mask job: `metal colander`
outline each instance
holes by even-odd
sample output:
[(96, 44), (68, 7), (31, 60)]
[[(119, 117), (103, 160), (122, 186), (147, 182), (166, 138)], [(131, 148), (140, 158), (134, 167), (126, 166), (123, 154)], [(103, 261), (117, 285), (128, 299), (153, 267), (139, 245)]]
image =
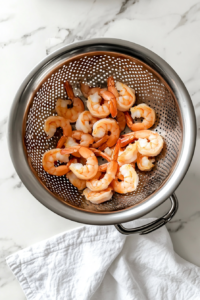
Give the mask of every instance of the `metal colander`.
[[(166, 69), (161, 69), (158, 63), (159, 59), (172, 71), (170, 67), (154, 54), (148, 50), (134, 44), (128, 43), (128, 48), (124, 41), (121, 46), (114, 40), (100, 39), (96, 41), (88, 41), (62, 48), (40, 63), (32, 73), (18, 96), (18, 102), (23, 101), (23, 118), (21, 131), (23, 140), (23, 152), (32, 178), (37, 181), (37, 187), (54, 199), (55, 204), (60, 202), (66, 206), (62, 211), (73, 210), (81, 214), (95, 217), (104, 216), (108, 219), (109, 216), (133, 210), (152, 200), (166, 185), (177, 167), (184, 144), (185, 127), (181, 101), (189, 104), (189, 114), (193, 113), (189, 96), (184, 96), (184, 102), (179, 96), (165, 73)], [(64, 83), (67, 79), (73, 87), (74, 94), (82, 99), (87, 110), (86, 101), (80, 90), (80, 82), (87, 83), (92, 87), (105, 87), (107, 79), (111, 74), (116, 81), (121, 81), (135, 90), (136, 94), (136, 104), (145, 103), (154, 109), (156, 113), (156, 122), (151, 130), (158, 133), (164, 138), (165, 144), (163, 151), (156, 158), (155, 166), (151, 172), (142, 172), (137, 169), (139, 177), (139, 183), (137, 191), (123, 195), (115, 193), (112, 200), (98, 205), (90, 203), (69, 181), (65, 176), (53, 176), (45, 172), (42, 166), (42, 157), (45, 151), (55, 148), (58, 141), (62, 134), (62, 130), (57, 130), (55, 136), (48, 140), (44, 129), (44, 122), (48, 116), (56, 115), (55, 106), (58, 98), (67, 99)], [(190, 162), (194, 148), (188, 154), (186, 167), (185, 173)], [(115, 222), (106, 222), (90, 221), (89, 217), (88, 223), (117, 223)], [(157, 58), (157, 62), (149, 59), (149, 53)], [(144, 58), (141, 51), (147, 51), (148, 55)], [(170, 195), (166, 193), (164, 201)], [(140, 47), (140, 54), (135, 48)], [(123, 133), (130, 131), (127, 127)], [(193, 134), (196, 133), (193, 125)], [(179, 175), (179, 183), (182, 176)], [(78, 221), (82, 220), (70, 217)]]

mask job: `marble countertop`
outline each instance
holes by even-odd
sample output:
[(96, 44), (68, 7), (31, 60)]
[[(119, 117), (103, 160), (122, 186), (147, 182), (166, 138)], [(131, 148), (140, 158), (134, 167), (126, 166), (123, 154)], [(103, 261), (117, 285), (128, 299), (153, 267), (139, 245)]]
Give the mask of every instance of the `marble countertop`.
[[(102, 36), (120, 38), (135, 42), (148, 48), (156, 53), (168, 62), (180, 76), (185, 84), (192, 98), (196, 114), (198, 126), (198, 132), (196, 149), (193, 160), (186, 176), (177, 191), (180, 206), (177, 214), (168, 226), (175, 250), (181, 256), (191, 262), (200, 266), (200, 237), (199, 233), (200, 223), (200, 161), (198, 153), (200, 149), (200, 45), (200, 2), (195, 0), (173, 0), (165, 1), (153, 0), (149, 1), (141, 0), (75, 0), (41, 1), (9, 0), (5, 2), (1, 0), (0, 23), (0, 79), (1, 83), (0, 96), (0, 153), (1, 157), (0, 182), (0, 299), (11, 299), (20, 300), (26, 299), (19, 285), (5, 263), (4, 258), (10, 254), (32, 244), (48, 238), (54, 235), (82, 225), (62, 218), (48, 210), (35, 199), (23, 185), (16, 173), (9, 156), (6, 135), (9, 111), (17, 89), (29, 71), (44, 57), (61, 46), (75, 41)], [(169, 200), (149, 215), (154, 216), (161, 216), (169, 207)]]

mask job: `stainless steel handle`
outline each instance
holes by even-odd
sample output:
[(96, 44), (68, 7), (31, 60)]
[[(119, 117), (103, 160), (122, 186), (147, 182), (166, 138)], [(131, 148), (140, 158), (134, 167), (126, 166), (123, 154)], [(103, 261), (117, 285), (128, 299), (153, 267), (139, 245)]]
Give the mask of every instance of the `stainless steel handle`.
[(123, 234), (128, 235), (138, 233), (142, 235), (147, 234), (161, 227), (171, 220), (176, 213), (178, 209), (178, 200), (174, 192), (169, 198), (171, 202), (171, 207), (169, 211), (165, 215), (158, 219), (152, 222), (142, 226), (138, 227), (132, 229), (126, 228), (120, 224), (116, 224), (115, 226), (118, 231)]

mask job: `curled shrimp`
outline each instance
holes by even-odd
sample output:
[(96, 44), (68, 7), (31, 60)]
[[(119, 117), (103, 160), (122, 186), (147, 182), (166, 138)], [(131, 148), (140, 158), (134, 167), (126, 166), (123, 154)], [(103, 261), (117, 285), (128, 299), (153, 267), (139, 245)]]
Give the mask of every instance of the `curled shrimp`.
[(51, 116), (46, 119), (44, 127), (44, 130), (47, 134), (49, 139), (50, 138), (55, 134), (57, 128), (60, 127), (63, 129), (63, 135), (68, 136), (70, 136), (72, 132), (72, 129), (70, 124), (69, 121), (62, 117), (58, 116)]
[(108, 91), (110, 91), (116, 97), (117, 105), (117, 109), (120, 111), (125, 111), (129, 110), (130, 107), (132, 107), (136, 100), (135, 93), (135, 91), (124, 84), (120, 82), (116, 82), (116, 85), (113, 78), (114, 77), (109, 77), (107, 83), (108, 87)]
[(142, 131), (138, 131), (134, 132), (134, 137), (139, 140), (137, 141), (138, 149), (138, 150), (142, 155), (147, 156), (156, 156), (162, 151), (164, 144), (163, 138), (157, 133), (149, 130), (140, 130)]
[(101, 119), (94, 124), (93, 129), (92, 135), (95, 137), (97, 137), (101, 138), (106, 135), (109, 135), (109, 137), (107, 141), (104, 145), (104, 149), (107, 147), (111, 147), (115, 145), (119, 137), (120, 133), (119, 126), (115, 120), (111, 119)]
[[(131, 108), (130, 110), (131, 112), (131, 117), (128, 112), (125, 113), (127, 124), (129, 128), (133, 131), (135, 131), (144, 130), (149, 128), (152, 127), (155, 122), (155, 111), (147, 105), (145, 104), (140, 104), (136, 106)], [(140, 123), (133, 123), (133, 120), (136, 118), (143, 118), (143, 121)]]
[(86, 188), (86, 181), (79, 178), (71, 171), (67, 173), (66, 176), (69, 180), (73, 186), (74, 184), (75, 188), (76, 186), (78, 190), (82, 190)]
[(111, 186), (115, 192), (122, 194), (135, 191), (137, 187), (139, 180), (139, 178), (135, 170), (132, 165), (128, 164), (124, 164), (126, 165), (121, 166), (119, 171), (123, 177), (122, 176), (123, 180), (119, 182), (118, 178), (116, 178), (112, 181)]
[(90, 112), (94, 117), (101, 118), (106, 118), (110, 113), (110, 107), (108, 101), (104, 101), (103, 105), (102, 103), (101, 105), (102, 100), (101, 96), (96, 92), (88, 97), (87, 106)]
[(123, 131), (125, 129), (126, 125), (126, 120), (125, 115), (122, 111), (118, 111), (117, 114), (116, 119), (118, 123), (120, 130), (121, 131)]
[(97, 192), (92, 191), (88, 188), (86, 188), (83, 192), (83, 194), (87, 200), (95, 204), (99, 204), (109, 200), (112, 198), (113, 194), (112, 188), (110, 187), (107, 188), (107, 189)]
[(69, 170), (69, 164), (67, 165), (63, 165), (56, 167), (54, 164), (54, 162), (59, 161), (63, 163), (65, 163), (69, 162), (69, 155), (67, 154), (63, 154), (61, 153), (62, 149), (53, 149), (44, 153), (42, 160), (43, 167), (45, 171), (52, 175), (61, 176), (66, 174)]
[(129, 164), (136, 161), (137, 159), (138, 148), (137, 147), (137, 143), (133, 143), (135, 144), (130, 144), (126, 147), (124, 151), (121, 151), (118, 157), (118, 162), (120, 166), (124, 165), (125, 164)]
[(77, 131), (72, 131), (72, 138), (79, 141), (80, 145), (85, 146), (83, 147), (88, 147), (92, 144), (93, 144), (94, 141), (92, 136), (88, 133), (85, 133), (81, 131), (75, 130)]
[(100, 94), (105, 101), (108, 101), (109, 106), (111, 115), (114, 119), (117, 115), (117, 102), (115, 97), (111, 92), (103, 90), (102, 91), (101, 89)]
[(163, 139), (158, 133), (150, 131), (151, 130), (143, 130), (139, 131), (133, 132), (126, 134), (122, 135), (121, 141), (121, 145), (126, 145), (131, 142), (137, 140), (137, 142), (138, 152), (145, 156), (156, 156), (161, 152), (164, 145), (164, 143)]
[(94, 117), (89, 111), (83, 111), (78, 117), (77, 121), (76, 122), (76, 129), (84, 132), (85, 133), (91, 133), (94, 123), (98, 121), (98, 118)]
[(143, 156), (142, 154), (138, 153), (137, 161), (137, 165), (140, 170), (143, 171), (148, 171), (152, 170), (152, 169), (154, 166), (155, 159), (154, 158), (150, 158), (147, 156)]
[[(81, 84), (81, 90), (85, 98), (89, 98), (89, 96), (93, 95), (96, 93), (100, 96), (106, 101), (108, 101), (108, 106), (106, 103), (106, 107), (110, 107), (109, 108), (110, 112), (113, 118), (115, 118), (117, 114), (117, 104), (115, 96), (110, 92), (105, 89), (97, 88), (99, 87), (92, 88), (88, 87), (90, 86), (82, 83)], [(92, 109), (92, 105), (93, 107), (93, 112), (91, 112), (94, 116), (98, 117), (94, 111), (98, 109), (98, 114), (100, 115), (104, 112), (101, 110), (105, 109), (103, 110), (107, 109), (102, 105), (102, 108), (101, 106), (95, 107), (95, 104), (92, 103), (93, 100), (94, 103), (96, 98), (91, 97), (93, 98), (90, 99), (87, 100), (89, 100), (89, 104), (91, 107), (90, 109), (88, 106), (89, 110)], [(105, 115), (101, 117), (106, 117)], [(92, 101), (90, 100), (92, 99)]]
[(86, 186), (91, 190), (94, 191), (98, 191), (105, 190), (110, 184), (115, 177), (116, 173), (118, 169), (118, 165), (117, 160), (118, 154), (120, 147), (120, 142), (119, 140), (115, 148), (111, 162), (108, 163), (108, 166), (105, 175), (100, 179), (92, 179), (86, 182)]
[(99, 94), (101, 89), (98, 87), (91, 88), (89, 85), (82, 83), (81, 82), (80, 88), (82, 93), (85, 98), (87, 98), (91, 95), (97, 92)]
[[(58, 115), (63, 117), (67, 119), (71, 123), (75, 123), (78, 118), (79, 114), (84, 111), (84, 105), (81, 99), (76, 97), (75, 96), (73, 92), (72, 88), (69, 82), (67, 81), (66, 80), (65, 85), (66, 92), (70, 100), (66, 100), (58, 99), (56, 103), (56, 108), (55, 108)], [(71, 105), (71, 100), (73, 105), (73, 107), (72, 108), (68, 108), (68, 105)]]
[(76, 146), (68, 148), (65, 149), (61, 149), (61, 154), (65, 154), (69, 155), (70, 154), (77, 153), (82, 157), (86, 159), (86, 165), (82, 165), (81, 163), (72, 163), (69, 167), (72, 172), (79, 178), (81, 179), (88, 180), (94, 177), (96, 174), (98, 170), (98, 161), (94, 153), (89, 149), (85, 147), (81, 146)]

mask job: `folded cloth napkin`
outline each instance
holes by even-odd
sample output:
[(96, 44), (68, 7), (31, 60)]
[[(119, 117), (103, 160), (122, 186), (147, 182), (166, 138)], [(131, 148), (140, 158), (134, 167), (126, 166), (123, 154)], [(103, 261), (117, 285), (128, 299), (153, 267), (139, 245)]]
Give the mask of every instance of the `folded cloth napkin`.
[[(160, 228), (154, 232), (144, 236), (138, 235), (126, 236), (122, 235), (112, 226), (85, 226), (74, 230), (63, 233), (48, 240), (27, 248), (8, 257), (7, 262), (13, 273), (19, 281), (26, 296), (30, 300), (100, 300), (144, 300), (148, 299), (153, 300), (171, 299), (186, 300), (195, 300), (200, 299), (200, 268), (186, 261), (180, 257), (174, 252), (172, 243), (169, 235), (165, 227)], [(154, 220), (152, 219), (145, 220), (141, 219), (126, 224), (127, 227), (133, 227), (140, 226)]]

